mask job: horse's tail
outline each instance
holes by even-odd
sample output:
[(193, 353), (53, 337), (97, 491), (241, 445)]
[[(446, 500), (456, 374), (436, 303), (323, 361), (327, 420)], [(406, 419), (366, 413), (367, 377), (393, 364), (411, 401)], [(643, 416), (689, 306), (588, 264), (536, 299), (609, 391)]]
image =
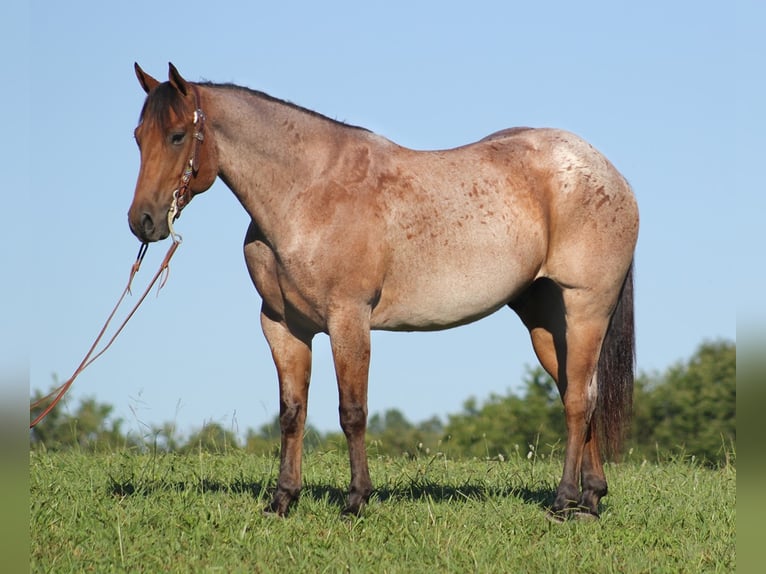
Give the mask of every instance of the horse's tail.
[(595, 422), (606, 455), (613, 458), (617, 457), (632, 414), (635, 356), (635, 338), (633, 285), (634, 281), (633, 264), (632, 262), (623, 284), (621, 292), (602, 346), (597, 368), (598, 398)]

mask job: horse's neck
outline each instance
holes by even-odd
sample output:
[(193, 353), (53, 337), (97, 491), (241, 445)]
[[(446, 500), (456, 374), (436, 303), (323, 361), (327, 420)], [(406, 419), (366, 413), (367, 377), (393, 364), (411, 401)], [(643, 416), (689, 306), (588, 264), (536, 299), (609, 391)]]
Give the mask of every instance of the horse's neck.
[(289, 215), (295, 194), (305, 189), (336, 153), (344, 128), (329, 121), (283, 103), (269, 100), (248, 92), (226, 88), (212, 89), (210, 117), (218, 148), (219, 176), (231, 189), (257, 224), (266, 232), (271, 222), (284, 221)]

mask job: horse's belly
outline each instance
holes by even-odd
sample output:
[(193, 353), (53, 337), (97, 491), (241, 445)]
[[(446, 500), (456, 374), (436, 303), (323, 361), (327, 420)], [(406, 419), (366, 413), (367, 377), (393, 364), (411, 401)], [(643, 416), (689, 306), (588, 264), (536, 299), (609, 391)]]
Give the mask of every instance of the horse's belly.
[(539, 267), (532, 259), (525, 262), (493, 261), (483, 265), (469, 265), (458, 267), (429, 263), (427, 258), (413, 261), (410, 272), (387, 278), (371, 317), (371, 328), (383, 330), (435, 330), (444, 329), (474, 321), (492, 313), (512, 300), (532, 282)]

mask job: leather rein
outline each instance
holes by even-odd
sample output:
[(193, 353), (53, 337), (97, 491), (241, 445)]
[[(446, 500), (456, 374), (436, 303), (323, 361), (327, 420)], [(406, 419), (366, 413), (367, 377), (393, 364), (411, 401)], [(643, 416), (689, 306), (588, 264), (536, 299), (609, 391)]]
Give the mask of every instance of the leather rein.
[(173, 198), (167, 214), (167, 221), (172, 242), (158, 270), (138, 300), (103, 348), (96, 352), (96, 348), (105, 334), (110, 323), (127, 294), (131, 293), (131, 285), (134, 277), (138, 271), (148, 248), (148, 243), (142, 243), (135, 262), (132, 266), (127, 284), (117, 302), (81, 363), (68, 380), (45, 396), (30, 404), (30, 413), (44, 405), (44, 409), (30, 422), (30, 429), (42, 421), (53, 409), (63, 397), (79, 374), (106, 352), (138, 309), (154, 286), (159, 281), (158, 294), (167, 281), (169, 274), (169, 262), (182, 240), (182, 236), (174, 231), (173, 222), (180, 217), (181, 211), (191, 200), (193, 196), (190, 186), (191, 179), (198, 173), (199, 165), (200, 147), (204, 140), (205, 115), (201, 109), (198, 87), (190, 83), (195, 101), (195, 108), (193, 118), (194, 131), (193, 135), (194, 141), (191, 155), (180, 178), (180, 185), (173, 193)]

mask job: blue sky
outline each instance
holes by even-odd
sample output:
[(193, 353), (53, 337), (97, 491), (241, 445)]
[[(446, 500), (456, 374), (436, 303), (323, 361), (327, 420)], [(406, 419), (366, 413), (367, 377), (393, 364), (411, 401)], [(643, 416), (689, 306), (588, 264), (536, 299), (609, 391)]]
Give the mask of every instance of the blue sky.
[[(158, 78), (166, 78), (168, 60), (188, 79), (239, 83), (372, 130), (410, 148), (444, 148), (471, 142), (501, 128), (519, 125), (561, 127), (578, 133), (606, 154), (633, 184), (641, 212), (641, 231), (636, 256), (636, 301), (639, 370), (654, 372), (690, 355), (703, 339), (736, 337), (738, 300), (745, 323), (764, 324), (758, 288), (766, 272), (739, 251), (741, 243), (756, 239), (766, 205), (755, 166), (763, 160), (756, 103), (763, 104), (762, 51), (755, 50), (763, 9), (740, 4), (661, 2), (514, 2), (430, 3), (406, 1), (365, 3), (231, 2), (34, 3), (20, 8), (9, 41), (15, 83), (13, 112), (5, 111), (4, 155), (16, 169), (4, 174), (6, 199), (2, 254), (15, 274), (4, 275), (2, 344), (10, 358), (28, 366), (31, 389), (47, 389), (56, 375), (65, 380), (79, 362), (122, 289), (138, 246), (125, 220), (138, 169), (138, 153), (132, 135), (144, 95), (133, 74), (133, 61)], [(169, 282), (158, 298), (151, 296), (111, 350), (78, 379), (71, 392), (70, 408), (87, 395), (112, 405), (130, 430), (171, 420), (184, 433), (210, 420), (240, 431), (269, 422), (278, 410), (276, 376), (258, 321), (260, 301), (245, 271), (240, 245), (249, 219), (221, 181), (188, 207), (176, 228), (186, 239), (173, 260)], [(504, 310), (478, 323), (446, 332), (422, 334), (374, 333), (370, 383), (370, 412), (399, 408), (412, 422), (459, 411), (465, 399), (514, 390), (528, 366), (536, 365), (526, 331), (512, 312)], [(323, 430), (337, 429), (337, 393), (326, 336), (316, 337), (308, 421)], [(136, 285), (149, 279), (167, 247), (153, 244)]]

